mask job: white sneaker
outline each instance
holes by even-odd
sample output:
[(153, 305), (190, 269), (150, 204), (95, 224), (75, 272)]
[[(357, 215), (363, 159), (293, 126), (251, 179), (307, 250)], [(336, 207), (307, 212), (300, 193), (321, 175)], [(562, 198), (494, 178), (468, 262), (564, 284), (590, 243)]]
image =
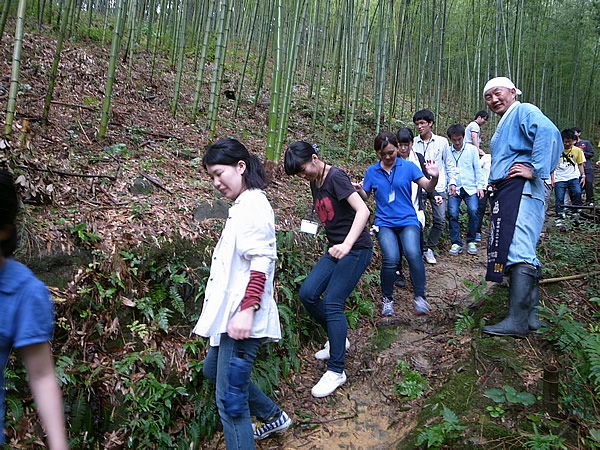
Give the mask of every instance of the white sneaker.
[(347, 379), (345, 373), (346, 372), (338, 373), (328, 370), (321, 378), (319, 382), (312, 388), (311, 393), (315, 397), (320, 398), (325, 397), (329, 395), (334, 392), (337, 388), (345, 383)]
[(437, 261), (434, 255), (433, 250), (428, 248), (423, 254), (424, 257), (427, 263), (431, 264), (435, 264), (438, 262)]
[[(329, 342), (328, 340), (325, 344), (323, 349), (315, 353), (314, 357), (318, 360), (326, 360), (330, 359), (330, 350), (329, 352), (330, 346)], [(350, 343), (348, 339), (346, 337), (346, 340), (345, 347), (347, 351), (350, 347)]]

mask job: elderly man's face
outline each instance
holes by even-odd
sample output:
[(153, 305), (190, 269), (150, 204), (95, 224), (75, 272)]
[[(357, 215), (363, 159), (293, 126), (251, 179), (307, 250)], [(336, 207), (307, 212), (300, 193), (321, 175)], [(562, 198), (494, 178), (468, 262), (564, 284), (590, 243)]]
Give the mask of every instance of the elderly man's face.
[(494, 87), (486, 92), (484, 97), (487, 104), (491, 111), (501, 116), (502, 116), (515, 101), (516, 93), (516, 89), (510, 89), (503, 87)]

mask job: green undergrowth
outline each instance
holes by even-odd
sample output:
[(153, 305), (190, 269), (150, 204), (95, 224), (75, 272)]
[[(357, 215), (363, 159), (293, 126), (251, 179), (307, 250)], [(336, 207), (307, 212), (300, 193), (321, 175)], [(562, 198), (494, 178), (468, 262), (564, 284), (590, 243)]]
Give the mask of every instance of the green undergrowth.
[[(58, 377), (63, 392), (70, 445), (74, 448), (101, 448), (114, 446), (118, 441), (123, 448), (202, 448), (219, 427), (213, 387), (202, 375), (202, 366), (209, 342), (190, 333), (200, 314), (212, 251), (216, 242), (210, 238), (194, 242), (173, 238), (156, 246), (116, 252), (110, 257), (95, 249), (89, 252), (90, 258), (75, 271), (76, 282), (67, 298), (55, 299), (56, 327), (53, 343)], [(282, 341), (261, 346), (252, 375), (253, 381), (266, 393), (277, 399), (279, 386), (291, 373), (299, 370), (299, 353), (302, 346), (323, 339), (323, 332), (308, 315), (298, 298), (299, 288), (309, 271), (323, 252), (325, 243), (322, 237), (308, 237), (295, 231), (279, 231), (277, 235), (278, 258), (275, 279), (275, 289), (282, 327)], [(20, 443), (29, 442), (30, 422), (37, 420), (25, 381), (23, 365), (14, 356), (7, 367), (7, 435)], [(346, 316), (351, 327), (356, 327), (362, 318), (372, 316), (373, 305), (367, 292), (375, 275), (367, 272), (347, 302)]]
[[(538, 332), (532, 332), (527, 340), (487, 336), (480, 331), (484, 323), (495, 323), (503, 319), (507, 311), (508, 286), (496, 285), (484, 290), (485, 283), (472, 284), (472, 301), (484, 300), (480, 307), (471, 312), (466, 308), (456, 316), (455, 331), (457, 336), (470, 334), (470, 348), (464, 348), (464, 358), (449, 371), (441, 385), (426, 393), (414, 428), (398, 443), (397, 448), (464, 448), (468, 449), (499, 448), (560, 449), (572, 448), (600, 449), (600, 423), (597, 413), (600, 388), (600, 342), (598, 276), (590, 274), (583, 283), (544, 285), (541, 289), (543, 306), (539, 313), (544, 325)], [(541, 243), (537, 253), (548, 256), (545, 277), (571, 274), (576, 270), (592, 273), (598, 270), (596, 244), (559, 234), (550, 233)], [(559, 374), (558, 397), (549, 403), (544, 400), (542, 379), (533, 384), (524, 382), (537, 370), (540, 377), (547, 364), (556, 365)], [(383, 346), (394, 334), (385, 331), (379, 339)], [(591, 241), (598, 242), (598, 227), (591, 226)], [(557, 262), (549, 254), (560, 251)], [(450, 339), (449, 343), (457, 345), (457, 339)], [(553, 410), (551, 404), (557, 404), (557, 409)]]
[(522, 363), (518, 346), (511, 345), (509, 340), (491, 338), (475, 338), (465, 359), (457, 363), (449, 370), (444, 382), (425, 398), (417, 418), (417, 424), (408, 435), (397, 444), (398, 449), (419, 448), (451, 448), (482, 449), (494, 444), (509, 448), (514, 445), (526, 448), (526, 441), (547, 438), (558, 425), (544, 414), (541, 398), (541, 386), (535, 386), (533, 394), (527, 391), (519, 374)]

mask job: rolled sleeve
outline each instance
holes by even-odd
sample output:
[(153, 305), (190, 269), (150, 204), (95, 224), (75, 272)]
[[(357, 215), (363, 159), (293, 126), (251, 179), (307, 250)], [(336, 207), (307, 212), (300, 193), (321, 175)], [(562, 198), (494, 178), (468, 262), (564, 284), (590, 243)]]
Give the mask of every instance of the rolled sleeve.
[(242, 226), (236, 239), (237, 245), (242, 257), (250, 261), (250, 270), (254, 270), (265, 273), (269, 273), (272, 263), (277, 259), (276, 252), (276, 242), (273, 218), (271, 212), (259, 207), (252, 212), (246, 211)]
[(15, 333), (13, 346), (17, 348), (50, 341), (52, 337), (54, 326), (53, 304), (46, 288), (42, 283), (37, 280), (31, 284), (24, 295), (18, 311), (14, 318), (15, 322)]

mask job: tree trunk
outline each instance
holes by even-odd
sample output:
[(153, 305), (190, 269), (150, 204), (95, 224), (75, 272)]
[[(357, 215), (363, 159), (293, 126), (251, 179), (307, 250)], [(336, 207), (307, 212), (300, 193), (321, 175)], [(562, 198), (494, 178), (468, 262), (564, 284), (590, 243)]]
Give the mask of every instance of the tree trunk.
[(49, 83), (47, 93), (45, 98), (45, 102), (42, 119), (43, 124), (47, 124), (50, 106), (51, 104), (58, 66), (60, 61), (60, 56), (65, 36), (67, 22), (66, 18), (73, 7), (74, 0), (69, 0), (68, 6), (65, 10), (57, 42), (54, 58), (49, 77)]
[(5, 120), (4, 135), (7, 140), (11, 138), (13, 120), (16, 108), (16, 103), (18, 91), (18, 83), (20, 71), (20, 62), (23, 36), (24, 18), (26, 4), (26, 0), (19, 0), (17, 13), (13, 55), (11, 70), (11, 77), (7, 107)]
[(112, 90), (116, 69), (117, 58), (122, 30), (121, 25), (125, 0), (119, 0), (117, 8), (117, 15), (115, 20), (113, 34), (109, 64), (107, 75), (103, 105), (99, 130), (96, 138), (100, 141), (104, 138), (107, 128), (109, 118)]

